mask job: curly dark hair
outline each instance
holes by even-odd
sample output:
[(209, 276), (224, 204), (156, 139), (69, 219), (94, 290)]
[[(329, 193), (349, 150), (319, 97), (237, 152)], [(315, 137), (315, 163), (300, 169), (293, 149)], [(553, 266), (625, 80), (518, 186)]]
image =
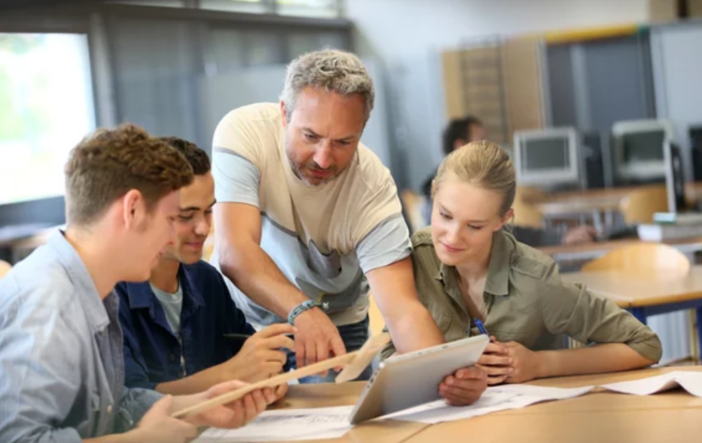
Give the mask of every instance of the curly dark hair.
[(144, 130), (132, 124), (124, 124), (114, 129), (100, 129), (80, 142), (71, 152), (65, 168), (66, 188), (66, 216), (68, 223), (85, 225), (93, 222), (106, 211), (109, 205), (132, 189), (138, 190), (144, 197), (148, 210), (152, 210), (156, 203), (167, 194), (190, 184), (194, 178), (192, 168), (184, 156), (169, 144), (150, 135)]
[(200, 148), (195, 144), (182, 138), (174, 137), (160, 137), (160, 139), (176, 149), (186, 158), (193, 170), (194, 175), (203, 175), (207, 173), (211, 170), (211, 162), (205, 151)]

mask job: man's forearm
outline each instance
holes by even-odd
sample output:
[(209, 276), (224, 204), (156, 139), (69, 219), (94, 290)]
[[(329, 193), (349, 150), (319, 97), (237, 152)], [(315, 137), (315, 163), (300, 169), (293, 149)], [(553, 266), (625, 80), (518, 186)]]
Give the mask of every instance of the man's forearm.
[(387, 327), (390, 331), (394, 345), (398, 353), (405, 353), (445, 343), (445, 338), (436, 325), (429, 311), (418, 300), (408, 304), (403, 311), (403, 315), (398, 315), (397, 318), (389, 318)]
[(623, 371), (643, 367), (656, 363), (643, 357), (626, 344), (618, 343), (609, 343), (574, 349), (554, 351), (538, 351), (539, 361), (538, 378), (573, 375), (578, 374), (590, 374)]
[(291, 284), (268, 255), (260, 246), (253, 242), (242, 243), (230, 246), (220, 259), (220, 266), (223, 273), (243, 292), (256, 303), (271, 311), (282, 318), (286, 318), (290, 311), (296, 306), (308, 299), (301, 291)]

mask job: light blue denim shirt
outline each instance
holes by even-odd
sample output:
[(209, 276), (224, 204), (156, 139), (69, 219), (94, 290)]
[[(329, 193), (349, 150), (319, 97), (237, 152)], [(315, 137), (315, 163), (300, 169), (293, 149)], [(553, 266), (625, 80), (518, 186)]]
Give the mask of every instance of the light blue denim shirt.
[(61, 232), (57, 230), (46, 243), (12, 269), (0, 282), (0, 443), (69, 443), (130, 429), (160, 396), (157, 392), (141, 389), (127, 389), (124, 384), (123, 340), (118, 318), (118, 297), (113, 293), (101, 300), (94, 283), (80, 257)]

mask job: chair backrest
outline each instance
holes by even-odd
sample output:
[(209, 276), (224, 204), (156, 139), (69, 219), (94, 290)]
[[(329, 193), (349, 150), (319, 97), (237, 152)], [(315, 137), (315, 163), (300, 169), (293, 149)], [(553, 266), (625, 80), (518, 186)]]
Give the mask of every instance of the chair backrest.
[(620, 211), (626, 224), (653, 223), (653, 215), (657, 212), (667, 212), (668, 206), (666, 190), (665, 186), (648, 186), (634, 190), (623, 199), (620, 205)]
[(514, 202), (512, 207), (515, 213), (514, 220), (514, 225), (521, 226), (540, 228), (543, 226), (543, 214), (530, 202), (536, 200), (540, 199), (542, 195), (542, 191), (537, 188), (529, 187), (517, 187), (516, 190)]
[(9, 272), (12, 266), (7, 262), (2, 260), (0, 260), (0, 280)]
[(429, 220), (425, 220), (425, 217), (423, 213), (423, 208), (426, 203), (426, 200), (424, 196), (417, 194), (408, 189), (406, 189), (401, 192), (400, 197), (406, 212), (410, 226), (410, 229), (414, 232), (428, 225)]
[(587, 263), (581, 269), (586, 272), (597, 271), (621, 271), (630, 274), (644, 275), (663, 274), (671, 276), (683, 276), (688, 274), (691, 266), (688, 258), (682, 253), (673, 247), (668, 245), (657, 243), (646, 243), (642, 242), (623, 246), (610, 252), (603, 256)]
[(375, 336), (383, 332), (383, 330), (385, 327), (385, 323), (381, 313), (375, 301), (373, 296), (369, 292), (369, 314), (370, 330), (371, 336)]

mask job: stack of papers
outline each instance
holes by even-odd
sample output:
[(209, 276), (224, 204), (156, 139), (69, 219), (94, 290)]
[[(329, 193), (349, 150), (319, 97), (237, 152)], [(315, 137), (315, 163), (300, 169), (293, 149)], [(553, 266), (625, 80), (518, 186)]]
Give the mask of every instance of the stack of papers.
[(249, 424), (239, 429), (231, 430), (210, 428), (201, 435), (195, 442), (199, 443), (227, 443), (250, 442), (288, 441), (303, 440), (326, 439), (340, 438), (353, 427), (349, 422), (349, 417), (354, 406), (305, 409), (276, 410), (266, 411)]

